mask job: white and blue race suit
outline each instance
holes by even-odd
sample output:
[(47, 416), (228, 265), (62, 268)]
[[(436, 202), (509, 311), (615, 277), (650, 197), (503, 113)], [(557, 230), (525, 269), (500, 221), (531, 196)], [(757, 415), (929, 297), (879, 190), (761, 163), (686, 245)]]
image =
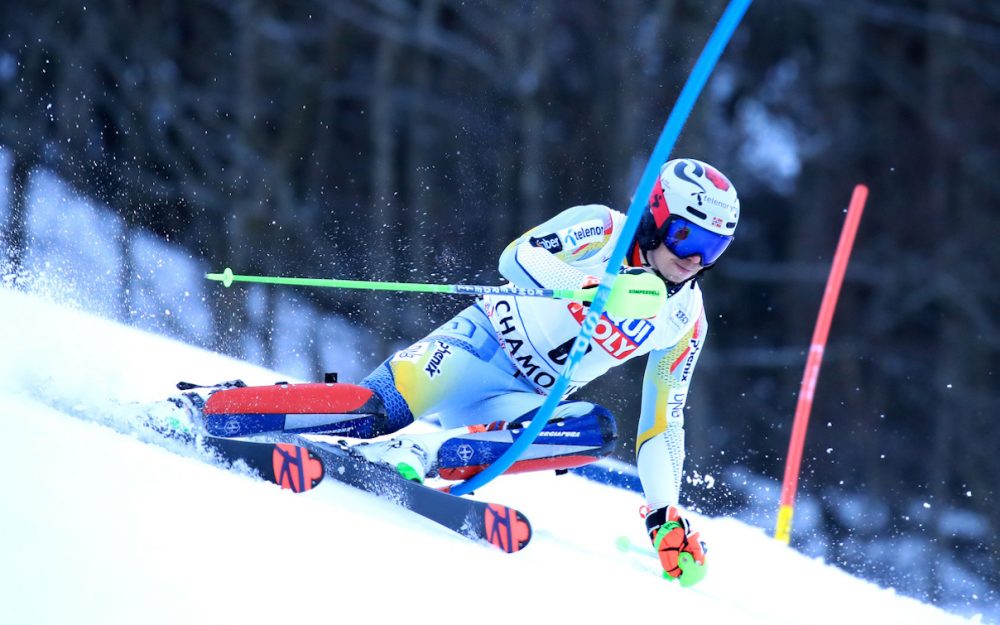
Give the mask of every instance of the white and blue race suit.
[[(578, 302), (491, 294), (481, 299), (414, 344), (392, 355), (362, 382), (381, 396), (394, 427), (403, 427), (416, 418), (436, 416), (446, 428), (513, 420), (539, 407), (561, 372), (588, 309)], [(587, 351), (575, 369), (564, 401), (554, 416), (581, 415), (596, 408), (592, 403), (568, 399), (574, 392), (613, 367), (634, 358), (649, 355), (642, 385), (642, 399), (636, 446), (638, 470), (649, 507), (654, 508), (678, 504), (684, 449), (683, 412), (691, 378), (708, 327), (700, 288), (695, 280), (671, 289), (664, 306), (655, 317), (644, 319), (618, 318), (605, 313), (599, 321)], [(512, 241), (501, 255), (499, 270), (514, 286), (554, 289), (577, 289), (590, 277), (602, 275), (625, 222), (625, 215), (600, 204), (571, 207)], [(642, 256), (633, 248), (631, 263), (642, 267)]]

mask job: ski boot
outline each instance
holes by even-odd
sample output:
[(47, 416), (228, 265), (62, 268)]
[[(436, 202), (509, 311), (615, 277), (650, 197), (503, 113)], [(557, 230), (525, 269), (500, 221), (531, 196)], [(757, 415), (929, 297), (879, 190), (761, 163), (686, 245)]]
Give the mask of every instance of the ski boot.
[[(509, 449), (529, 424), (528, 420), (518, 419), (511, 423), (500, 421), (484, 425), (469, 426), (425, 434), (407, 435), (380, 442), (358, 444), (352, 447), (371, 461), (390, 465), (408, 479), (421, 482), (428, 477), (439, 477), (446, 480), (464, 480), (481, 472)], [(547, 423), (536, 439), (504, 474), (510, 474), (533, 471), (553, 470), (559, 473), (591, 463), (612, 452), (617, 436), (614, 420), (606, 410), (596, 405), (593, 410), (583, 415), (563, 418)]]
[(204, 432), (204, 420), (205, 406), (209, 397), (220, 390), (245, 387), (246, 385), (242, 380), (236, 379), (208, 386), (182, 382), (175, 385), (182, 392), (165, 400), (147, 405), (143, 421), (144, 426), (164, 436), (172, 438), (191, 439), (197, 434)]
[(422, 442), (411, 436), (403, 436), (385, 441), (370, 443), (361, 443), (351, 447), (370, 462), (388, 465), (394, 468), (405, 479), (421, 483), (436, 469), (427, 450), (427, 441)]

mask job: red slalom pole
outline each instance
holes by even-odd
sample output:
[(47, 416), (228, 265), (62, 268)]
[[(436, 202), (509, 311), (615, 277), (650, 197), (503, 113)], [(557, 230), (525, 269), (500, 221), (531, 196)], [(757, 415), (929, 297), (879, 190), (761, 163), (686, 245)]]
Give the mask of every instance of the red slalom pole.
[(806, 432), (823, 354), (825, 349), (834, 312), (860, 220), (868, 194), (868, 187), (859, 183), (854, 188), (827, 282), (800, 387), (788, 452), (774, 537), (785, 544), (789, 544), (794, 504)]

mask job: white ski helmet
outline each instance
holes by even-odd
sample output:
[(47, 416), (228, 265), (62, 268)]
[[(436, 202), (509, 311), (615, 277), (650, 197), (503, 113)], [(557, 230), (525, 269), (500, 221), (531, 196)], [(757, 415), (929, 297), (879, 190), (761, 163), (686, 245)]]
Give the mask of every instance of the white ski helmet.
[(636, 242), (642, 251), (651, 251), (663, 243), (676, 255), (683, 258), (695, 255), (701, 256), (703, 267), (713, 264), (731, 243), (739, 218), (740, 204), (735, 188), (725, 176), (710, 165), (694, 159), (684, 158), (667, 161), (662, 167), (637, 231)]

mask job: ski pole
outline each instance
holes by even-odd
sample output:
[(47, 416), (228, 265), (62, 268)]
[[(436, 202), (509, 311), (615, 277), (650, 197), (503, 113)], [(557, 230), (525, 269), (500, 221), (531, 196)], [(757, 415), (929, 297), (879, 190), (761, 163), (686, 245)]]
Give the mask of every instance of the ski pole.
[[(464, 295), (506, 295), (570, 300), (591, 303), (598, 289), (552, 289), (452, 284), (438, 284), (288, 277), (237, 275), (227, 268), (221, 273), (207, 273), (205, 279), (222, 282), (225, 287), (230, 287), (234, 282), (367, 290), (438, 293)], [(651, 318), (657, 314), (665, 301), (665, 284), (652, 273), (629, 275), (628, 280), (622, 280), (621, 287), (612, 292), (607, 305), (608, 311), (613, 315), (633, 319)]]

